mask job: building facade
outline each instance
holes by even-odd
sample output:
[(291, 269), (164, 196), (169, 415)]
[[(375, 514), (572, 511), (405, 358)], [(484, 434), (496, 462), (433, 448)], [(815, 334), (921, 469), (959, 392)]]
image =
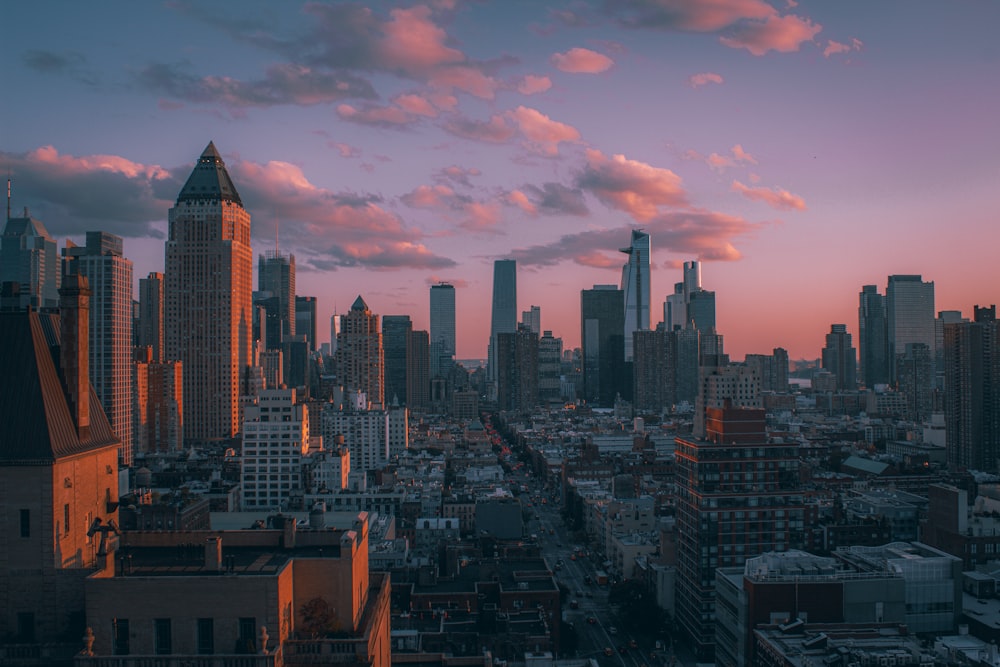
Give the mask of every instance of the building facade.
[(372, 313), (359, 294), (348, 313), (342, 316), (337, 348), (337, 369), (341, 381), (347, 389), (352, 389), (364, 393), (369, 404), (373, 406), (382, 406), (384, 389), (384, 363), (382, 334), (379, 324), (379, 316)]
[(0, 244), (0, 283), (13, 283), (17, 285), (17, 301), (19, 307), (48, 308), (58, 308), (61, 274), (61, 264), (56, 241), (50, 236), (42, 222), (30, 216), (26, 208), (23, 217), (7, 218)]
[(296, 403), (296, 389), (267, 389), (260, 392), (254, 404), (245, 408), (242, 432), (241, 481), (241, 497), (244, 511), (262, 509), (288, 509), (291, 497), (304, 495), (302, 459), (308, 453), (310, 433), (308, 405)]
[(583, 384), (582, 399), (595, 405), (609, 407), (613, 405), (617, 395), (623, 393), (627, 375), (624, 364), (624, 293), (612, 285), (595, 285), (591, 290), (581, 290), (581, 347), (583, 358), (582, 378)]
[(622, 269), (621, 285), (624, 301), (624, 323), (625, 361), (633, 361), (633, 332), (650, 330), (650, 288), (651, 278), (650, 269), (651, 265), (650, 258), (651, 247), (649, 234), (637, 229), (632, 231), (630, 245), (619, 250), (629, 257)]
[(456, 354), (456, 310), (455, 299), (456, 293), (453, 285), (443, 282), (430, 287), (430, 311), (431, 378), (444, 377), (449, 372)]
[(495, 260), (494, 265), (490, 339), (488, 354), (488, 378), (495, 383), (497, 375), (495, 359), (496, 336), (500, 333), (512, 333), (516, 331), (517, 323), (517, 297), (516, 260)]

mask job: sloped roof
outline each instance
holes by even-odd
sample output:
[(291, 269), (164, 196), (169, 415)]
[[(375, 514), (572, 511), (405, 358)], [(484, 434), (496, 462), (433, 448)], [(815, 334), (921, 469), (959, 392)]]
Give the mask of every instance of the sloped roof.
[(858, 471), (875, 475), (881, 475), (889, 466), (888, 464), (857, 456), (852, 455), (843, 461), (841, 466), (853, 469)]
[(367, 305), (360, 295), (359, 295), (353, 304), (350, 310), (356, 310), (367, 311), (368, 307)]
[(44, 225), (41, 221), (29, 216), (17, 218), (13, 217), (8, 219), (3, 231), (3, 236), (16, 236), (18, 237), (27, 235), (51, 240), (51, 237)]
[(242, 206), (242, 202), (222, 159), (213, 142), (210, 142), (203, 152), (190, 176), (178, 196), (177, 203), (194, 200), (214, 200), (219, 199), (233, 202)]
[(57, 366), (58, 362), (59, 320), (57, 315), (25, 311), (0, 312), (0, 378), (4, 378), (0, 385), (0, 465), (43, 465), (62, 458), (119, 444), (92, 387), (90, 393), (90, 434), (84, 441), (79, 438)]

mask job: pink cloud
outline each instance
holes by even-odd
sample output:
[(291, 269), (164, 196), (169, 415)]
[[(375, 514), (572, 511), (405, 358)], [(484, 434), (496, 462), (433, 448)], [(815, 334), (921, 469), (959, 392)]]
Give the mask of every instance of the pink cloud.
[(692, 75), (688, 80), (688, 85), (693, 88), (696, 88), (710, 83), (721, 84), (725, 81), (722, 76), (718, 74), (709, 72)]
[(449, 187), (441, 184), (432, 186), (422, 185), (400, 197), (401, 201), (410, 207), (438, 211), (443, 218), (463, 228), (474, 231), (494, 231), (501, 218), (501, 209), (499, 203), (494, 201), (477, 201), (468, 196), (459, 194)]
[(342, 104), (337, 107), (337, 114), (341, 119), (366, 125), (387, 127), (408, 125), (414, 121), (413, 117), (401, 108), (389, 106), (368, 106), (357, 108), (347, 104)]
[(853, 38), (850, 44), (843, 43), (828, 39), (826, 48), (824, 50), (823, 55), (828, 58), (832, 55), (854, 51), (862, 50), (863, 44), (860, 40)]
[(500, 87), (500, 82), (482, 72), (479, 68), (468, 65), (450, 65), (436, 68), (429, 76), (429, 85), (446, 90), (457, 89), (483, 99), (492, 99), (495, 95), (496, 90)]
[(361, 149), (344, 143), (336, 142), (331, 142), (327, 145), (337, 150), (342, 158), (357, 158), (361, 156)]
[(722, 170), (726, 168), (733, 167), (735, 163), (730, 157), (721, 155), (717, 153), (712, 153), (706, 158), (706, 162), (711, 169)]
[(606, 71), (614, 64), (614, 60), (603, 54), (585, 48), (575, 47), (564, 53), (557, 53), (552, 55), (550, 60), (555, 67), (563, 72), (574, 73), (598, 73)]
[(758, 56), (765, 55), (768, 51), (787, 52), (797, 52), (803, 43), (811, 41), (822, 29), (821, 24), (814, 24), (810, 19), (792, 15), (780, 17), (774, 15), (762, 21), (744, 22), (734, 28), (731, 36), (720, 37), (720, 42), (732, 48), (745, 48), (752, 54)]
[(466, 168), (456, 165), (451, 165), (440, 170), (435, 174), (434, 179), (439, 182), (450, 181), (468, 187), (473, 187), (470, 178), (482, 175), (482, 171), (474, 167)]
[(528, 74), (517, 85), (518, 92), (525, 95), (531, 95), (541, 93), (550, 89), (552, 85), (551, 80), (546, 76), (538, 76)]
[(516, 206), (526, 213), (533, 216), (537, 214), (537, 209), (524, 193), (519, 190), (513, 190), (506, 195), (506, 202), (511, 205)]
[(771, 189), (764, 187), (750, 187), (734, 180), (732, 186), (732, 190), (739, 193), (748, 199), (765, 203), (775, 209), (780, 210), (806, 210), (806, 205), (804, 199), (785, 190), (779, 189)]
[(580, 133), (574, 127), (554, 120), (534, 109), (520, 106), (506, 114), (517, 124), (526, 139), (529, 149), (547, 156), (553, 156), (558, 154), (559, 144), (563, 142), (580, 142)]
[(393, 9), (390, 13), (390, 20), (381, 25), (383, 36), (377, 47), (382, 60), (388, 66), (410, 73), (419, 72), (444, 64), (462, 63), (466, 58), (461, 51), (444, 45), (448, 35), (430, 19), (431, 10), (428, 6), (419, 5), (414, 7)]
[(460, 226), (471, 231), (487, 231), (496, 232), (495, 228), (501, 220), (501, 211), (498, 202), (469, 202), (464, 206), (463, 211), (466, 217), (460, 222)]
[(61, 155), (53, 146), (49, 145), (37, 149), (28, 153), (26, 157), (30, 161), (53, 168), (64, 175), (77, 174), (98, 171), (120, 174), (132, 179), (137, 178), (156, 180), (168, 178), (170, 172), (157, 165), (144, 165), (119, 156), (100, 154), (82, 157), (75, 157), (67, 155)]
[(588, 149), (586, 153), (587, 165), (577, 180), (578, 187), (588, 190), (610, 207), (627, 212), (638, 221), (646, 221), (658, 215), (660, 206), (683, 206), (687, 204), (687, 198), (679, 176), (667, 169), (657, 168), (645, 163), (628, 159), (623, 155), (615, 155), (609, 158), (598, 150)]
[(762, 0), (654, 0), (619, 0), (611, 5), (611, 11), (625, 26), (638, 28), (643, 27), (699, 32), (714, 32), (730, 26), (744, 19), (764, 19), (777, 13), (773, 6)]
[(504, 143), (514, 136), (516, 130), (509, 126), (503, 116), (495, 115), (488, 121), (483, 122), (462, 117), (452, 119), (442, 125), (443, 129), (454, 135), (469, 139), (491, 143)]
[(402, 94), (397, 96), (392, 100), (398, 107), (411, 114), (428, 117), (436, 117), (439, 111), (429, 100), (422, 96), (415, 94)]
[(449, 187), (442, 185), (426, 186), (428, 185), (420, 185), (414, 190), (402, 196), (401, 199), (405, 204), (415, 208), (435, 209), (448, 207), (455, 196), (454, 190)]
[(732, 149), (732, 153), (735, 161), (747, 164), (758, 164), (757, 160), (750, 154), (744, 150), (741, 144), (735, 144)]

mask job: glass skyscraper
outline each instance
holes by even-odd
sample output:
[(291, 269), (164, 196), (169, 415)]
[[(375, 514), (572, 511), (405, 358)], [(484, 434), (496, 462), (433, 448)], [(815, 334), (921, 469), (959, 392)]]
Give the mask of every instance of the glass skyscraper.
[(889, 384), (889, 365), (888, 361), (886, 313), (885, 298), (877, 292), (877, 285), (864, 285), (859, 295), (859, 328), (860, 378), (865, 387), (871, 389), (877, 384)]
[(631, 362), (633, 358), (633, 332), (650, 329), (650, 235), (640, 230), (632, 230), (630, 246), (619, 250), (629, 256), (622, 269), (621, 288), (624, 294), (624, 359)]
[(494, 266), (491, 329), (488, 356), (488, 367), (489, 379), (495, 383), (497, 378), (495, 358), (495, 353), (497, 342), (497, 333), (515, 333), (517, 328), (516, 260), (495, 260)]
[(450, 361), (454, 359), (456, 352), (456, 322), (455, 289), (453, 285), (443, 282), (430, 287), (430, 328), (431, 350), (431, 378), (445, 375), (450, 369)]
[[(931, 355), (935, 349), (935, 329), (934, 282), (923, 282), (921, 275), (891, 275), (888, 279), (886, 296), (888, 356), (892, 381), (897, 380), (896, 374), (897, 357), (906, 353), (907, 345), (924, 344)], [(933, 367), (930, 373), (933, 379)]]

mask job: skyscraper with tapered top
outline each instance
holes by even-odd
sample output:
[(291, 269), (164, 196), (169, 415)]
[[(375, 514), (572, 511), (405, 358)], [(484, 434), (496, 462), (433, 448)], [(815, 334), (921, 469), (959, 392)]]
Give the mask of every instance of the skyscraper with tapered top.
[(250, 217), (214, 144), (209, 142), (167, 216), (169, 227), (165, 254), (166, 356), (183, 362), (184, 425), (187, 439), (201, 441), (233, 437), (239, 432), (241, 421), (239, 394), (243, 370), (250, 364), (252, 339), (252, 283), (253, 261), (250, 237)]
[(348, 313), (342, 316), (336, 355), (338, 373), (346, 389), (351, 389), (365, 393), (370, 409), (382, 409), (383, 403), (385, 374), (383, 341), (379, 315), (372, 313), (359, 294)]
[(625, 361), (633, 361), (633, 332), (650, 330), (650, 235), (640, 230), (632, 230), (630, 246), (619, 250), (629, 256), (622, 269), (621, 288), (624, 294), (625, 322), (624, 338), (625, 352)]

